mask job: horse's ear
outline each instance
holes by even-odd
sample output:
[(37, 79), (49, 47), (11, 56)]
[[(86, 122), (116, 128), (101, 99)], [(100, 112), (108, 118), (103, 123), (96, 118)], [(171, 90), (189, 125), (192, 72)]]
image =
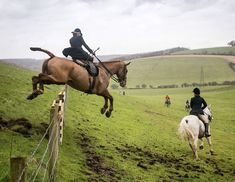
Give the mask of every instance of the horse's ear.
[(127, 63), (126, 62), (125, 66), (128, 66), (131, 62)]

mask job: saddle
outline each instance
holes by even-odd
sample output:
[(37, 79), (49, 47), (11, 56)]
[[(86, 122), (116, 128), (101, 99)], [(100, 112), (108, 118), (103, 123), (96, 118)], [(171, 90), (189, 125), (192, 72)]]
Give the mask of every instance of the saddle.
[(92, 62), (88, 61), (80, 60), (79, 61), (74, 59), (73, 61), (77, 64), (83, 67), (87, 70), (90, 75), (90, 76), (94, 77), (98, 76), (99, 72), (99, 70), (97, 66)]
[(93, 81), (92, 82), (90, 77), (89, 80), (89, 89), (85, 92), (91, 95), (94, 88), (96, 81), (96, 77), (97, 77), (99, 73), (99, 69), (98, 66), (96, 66), (93, 62), (89, 61), (80, 60), (78, 61), (75, 59), (73, 59), (74, 62), (79, 65), (85, 68), (89, 74), (89, 75), (93, 77)]

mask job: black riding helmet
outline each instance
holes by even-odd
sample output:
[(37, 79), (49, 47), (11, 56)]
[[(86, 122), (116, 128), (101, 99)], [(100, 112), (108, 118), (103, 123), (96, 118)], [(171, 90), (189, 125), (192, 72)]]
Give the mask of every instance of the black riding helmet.
[(78, 28), (75, 29), (75, 30), (70, 33), (81, 33), (82, 34), (80, 29)]
[(195, 94), (200, 95), (200, 89), (198, 88), (194, 88), (193, 91)]

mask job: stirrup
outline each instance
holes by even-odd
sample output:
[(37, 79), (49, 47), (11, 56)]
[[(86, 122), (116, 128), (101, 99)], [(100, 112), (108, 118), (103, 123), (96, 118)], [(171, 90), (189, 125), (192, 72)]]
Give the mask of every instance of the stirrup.
[(206, 138), (212, 136), (210, 134), (206, 133), (205, 132), (205, 136)]

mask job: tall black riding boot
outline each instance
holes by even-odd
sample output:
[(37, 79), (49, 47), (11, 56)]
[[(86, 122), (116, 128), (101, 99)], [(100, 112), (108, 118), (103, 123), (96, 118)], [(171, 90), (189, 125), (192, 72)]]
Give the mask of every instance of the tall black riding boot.
[(212, 135), (210, 135), (208, 130), (209, 126), (209, 123), (204, 123), (205, 127), (205, 137), (210, 137)]

